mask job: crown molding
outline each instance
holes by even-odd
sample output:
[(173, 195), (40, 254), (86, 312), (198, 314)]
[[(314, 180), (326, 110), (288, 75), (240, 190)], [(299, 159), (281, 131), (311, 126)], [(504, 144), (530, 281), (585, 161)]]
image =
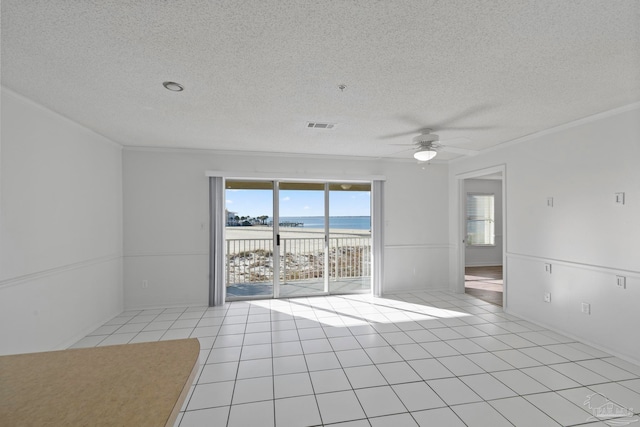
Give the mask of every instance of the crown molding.
[[(342, 160), (369, 162), (387, 162), (416, 163), (415, 159), (405, 159), (378, 157), (339, 155), (304, 153), (272, 152), (231, 150), (222, 150), (202, 148), (172, 147), (146, 146), (124, 145), (123, 151), (140, 152), (173, 153), (194, 154), (204, 154), (226, 156), (246, 156), (269, 157), (305, 159)], [(448, 164), (447, 160), (432, 160), (427, 163), (440, 164)]]
[[(589, 123), (601, 120), (605, 118), (614, 116), (635, 110), (640, 109), (640, 102), (636, 102), (627, 105), (591, 115), (540, 131), (530, 134), (489, 147), (480, 151), (478, 155), (489, 153), (497, 150), (501, 150), (516, 145), (541, 137), (557, 133), (569, 129)], [(454, 163), (464, 160), (464, 157), (453, 159), (449, 162)]]
[(0, 89), (2, 92), (6, 92), (11, 95), (40, 110), (44, 111), (49, 114), (52, 114), (57, 117), (66, 122), (79, 127), (101, 138), (105, 142), (115, 146), (116, 147), (122, 149), (124, 145), (104, 135), (99, 132), (84, 125), (34, 100), (11, 89), (4, 85), (0, 85)]

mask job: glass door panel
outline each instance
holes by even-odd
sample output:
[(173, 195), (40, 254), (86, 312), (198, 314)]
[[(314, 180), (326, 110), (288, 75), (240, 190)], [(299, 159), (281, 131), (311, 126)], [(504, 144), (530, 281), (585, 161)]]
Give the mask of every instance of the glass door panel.
[(274, 185), (273, 181), (253, 181), (227, 180), (225, 184), (225, 215), (226, 275), (226, 295), (228, 300), (251, 298), (257, 298), (274, 297), (274, 248), (273, 205)]
[(259, 298), (306, 296), (339, 293), (370, 292), (372, 283), (371, 218), (371, 185), (367, 183), (280, 182), (272, 181), (227, 180), (225, 195), (226, 294), (228, 300)]
[(358, 183), (330, 183), (329, 189), (329, 293), (348, 293), (370, 291), (372, 283), (371, 219), (371, 185)]
[(325, 232), (325, 183), (279, 182), (278, 186), (279, 234), (279, 254), (280, 261), (279, 284), (276, 297), (288, 297), (319, 294), (327, 293), (325, 278), (325, 268), (327, 255)]

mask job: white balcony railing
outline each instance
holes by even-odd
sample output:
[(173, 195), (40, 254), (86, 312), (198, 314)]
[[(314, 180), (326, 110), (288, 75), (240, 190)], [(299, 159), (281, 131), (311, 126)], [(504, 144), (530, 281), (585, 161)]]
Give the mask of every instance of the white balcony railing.
[[(244, 284), (272, 282), (274, 278), (273, 252), (274, 248), (273, 239), (227, 239), (226, 285), (230, 286)], [(325, 247), (324, 238), (280, 238), (280, 283), (295, 281), (316, 280), (324, 278), (325, 266)], [(328, 239), (328, 271), (330, 280), (338, 280), (346, 278), (371, 277), (371, 237), (337, 237)]]

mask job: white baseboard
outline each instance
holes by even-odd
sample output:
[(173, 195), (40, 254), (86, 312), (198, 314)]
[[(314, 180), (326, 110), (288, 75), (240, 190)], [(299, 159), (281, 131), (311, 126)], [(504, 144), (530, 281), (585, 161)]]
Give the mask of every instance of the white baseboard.
[(505, 308), (504, 312), (536, 325), (547, 329), (551, 331), (575, 340), (576, 341), (590, 346), (626, 361), (636, 365), (640, 366), (640, 360), (626, 355), (621, 354), (609, 348), (607, 348), (601, 345), (584, 339), (550, 325), (537, 321), (531, 319), (526, 316), (523, 316)]
[(129, 311), (142, 310), (167, 309), (179, 308), (200, 307), (208, 308), (208, 301), (203, 302), (184, 303), (178, 304), (158, 304), (148, 305), (126, 306), (124, 307), (123, 312)]
[(54, 350), (62, 350), (67, 349), (71, 346), (87, 336), (90, 333), (94, 331), (98, 328), (104, 325), (104, 324), (120, 314), (123, 311), (119, 310), (115, 313), (111, 314), (107, 316), (102, 320), (93, 323), (89, 326), (85, 328), (79, 333), (75, 335), (71, 338), (63, 342), (55, 347)]
[(388, 295), (392, 295), (412, 293), (425, 292), (438, 292), (442, 291), (447, 292), (452, 292), (448, 287), (440, 287), (438, 288), (416, 288), (400, 290), (396, 290), (382, 293), (381, 297), (384, 297)]

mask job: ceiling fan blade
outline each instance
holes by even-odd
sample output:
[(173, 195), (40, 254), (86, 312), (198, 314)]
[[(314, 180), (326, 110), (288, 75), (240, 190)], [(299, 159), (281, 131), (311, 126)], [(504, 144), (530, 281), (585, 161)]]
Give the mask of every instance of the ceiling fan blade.
[(441, 144), (446, 145), (450, 145), (461, 144), (470, 143), (471, 141), (470, 139), (463, 137), (458, 137), (456, 138), (449, 138), (439, 141)]
[(406, 131), (392, 134), (389, 134), (378, 137), (378, 139), (391, 139), (404, 136), (412, 135), (420, 133), (422, 128), (421, 129), (415, 130)]
[(479, 151), (450, 146), (442, 145), (439, 149), (440, 151), (469, 156), (473, 156), (479, 154)]
[(464, 131), (483, 130), (495, 129), (495, 126), (448, 126), (445, 128), (440, 128), (436, 127), (435, 129), (440, 129), (444, 131), (450, 131), (448, 130), (455, 131)]
[(416, 144), (415, 143), (412, 143), (408, 144), (389, 144), (387, 145), (400, 146), (411, 146), (416, 147)]
[(462, 137), (459, 137), (455, 138), (449, 138), (438, 141), (438, 143), (442, 146), (448, 146), (448, 147), (467, 144), (472, 142), (472, 140), (468, 138)]
[(410, 149), (405, 149), (395, 152), (383, 156), (377, 157), (380, 158), (386, 158), (394, 156), (394, 155), (402, 153), (413, 150), (413, 148), (408, 148)]
[[(452, 127), (448, 126), (450, 123), (454, 123), (467, 117), (475, 115), (484, 110), (491, 108), (492, 106), (488, 104), (478, 104), (480, 105), (473, 106), (466, 109), (461, 112), (433, 125), (434, 129), (442, 129), (440, 128), (455, 129)], [(470, 128), (466, 130), (471, 130)]]
[[(480, 104), (478, 105), (467, 108), (459, 113), (444, 119), (438, 122), (432, 123), (417, 117), (411, 114), (403, 114), (396, 117), (396, 118), (414, 126), (421, 126), (418, 132), (426, 128), (430, 128), (435, 131), (447, 129), (455, 129), (448, 125), (477, 114), (488, 109), (493, 108), (493, 106), (489, 104)], [(459, 129), (470, 130), (474, 130), (471, 128), (461, 128)]]
[(402, 121), (413, 126), (419, 127), (417, 131), (415, 132), (419, 132), (426, 128), (428, 128), (429, 127), (425, 125), (425, 121), (411, 114), (404, 114), (396, 116), (397, 119)]

